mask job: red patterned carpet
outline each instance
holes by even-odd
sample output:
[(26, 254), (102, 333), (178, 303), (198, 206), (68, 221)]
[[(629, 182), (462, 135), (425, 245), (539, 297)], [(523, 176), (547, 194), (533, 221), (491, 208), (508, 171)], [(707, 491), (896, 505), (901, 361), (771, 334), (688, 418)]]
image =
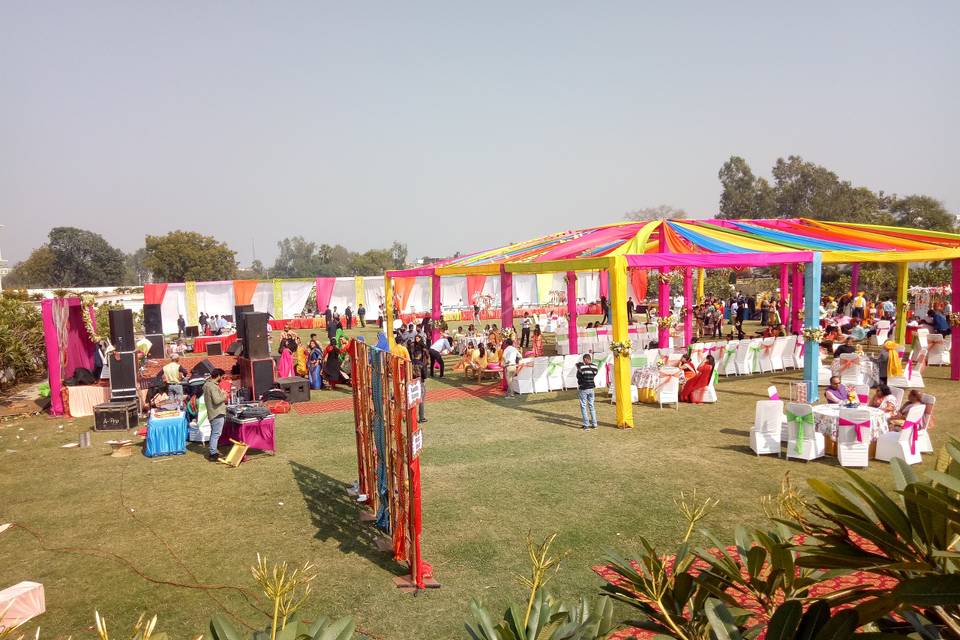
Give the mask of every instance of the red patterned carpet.
[[(216, 367), (224, 370), (229, 376), (232, 369), (237, 362), (237, 357), (228, 355), (214, 356), (207, 356), (204, 354), (196, 355), (185, 355), (180, 358), (180, 363), (187, 371), (191, 371), (194, 367), (202, 361), (208, 359)], [(168, 363), (169, 359), (148, 359), (144, 365), (145, 373), (145, 377), (152, 377), (158, 374), (164, 365)]]
[[(898, 582), (892, 578), (867, 572), (855, 572), (849, 575), (826, 580), (810, 588), (810, 598), (816, 598), (838, 590), (856, 586), (867, 585), (882, 590), (892, 590)], [(646, 639), (655, 637), (657, 633), (635, 628), (627, 628), (612, 634), (610, 640)], [(755, 620), (766, 621), (766, 616), (759, 604), (747, 594), (741, 594), (735, 598), (740, 606), (754, 613)], [(612, 584), (626, 587), (622, 578), (606, 565), (593, 566), (593, 571), (606, 581)], [(693, 565), (691, 572), (695, 574), (708, 567), (707, 563), (698, 559)], [(726, 547), (727, 552), (739, 564), (736, 546)], [(855, 606), (857, 602), (836, 607), (837, 611)], [(672, 570), (674, 557), (669, 557), (667, 561), (668, 568)], [(720, 551), (712, 548), (711, 553), (719, 557)], [(741, 564), (741, 572), (746, 577), (746, 569)], [(802, 537), (798, 537), (797, 542), (802, 544)]]

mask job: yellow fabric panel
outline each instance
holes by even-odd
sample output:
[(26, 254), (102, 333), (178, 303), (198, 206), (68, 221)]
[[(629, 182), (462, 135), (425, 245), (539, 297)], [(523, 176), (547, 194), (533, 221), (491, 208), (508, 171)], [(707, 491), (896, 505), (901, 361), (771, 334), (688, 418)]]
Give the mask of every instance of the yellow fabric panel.
[(960, 257), (960, 248), (941, 248), (918, 251), (897, 251), (881, 252), (859, 251), (823, 251), (822, 255), (824, 263), (855, 263), (859, 262), (866, 263), (913, 262), (922, 262), (946, 260)]
[(872, 229), (880, 231), (887, 231), (929, 236), (933, 239), (937, 238), (960, 242), (960, 234), (938, 231), (926, 230), (913, 228), (866, 224), (838, 222), (830, 222), (831, 226), (841, 226), (858, 229)]
[(649, 239), (654, 230), (658, 229), (663, 221), (650, 221), (641, 228), (634, 237), (620, 246), (609, 254), (611, 256), (638, 255), (646, 253)]
[(908, 306), (908, 286), (909, 282), (908, 273), (908, 262), (897, 263), (897, 289), (895, 333), (895, 339), (898, 344), (904, 344), (906, 333), (906, 313)]
[(919, 250), (927, 250), (937, 248), (932, 247), (930, 243), (919, 242), (908, 239), (876, 233), (861, 229), (848, 228), (843, 226), (831, 223), (822, 223), (818, 221), (809, 221), (816, 227), (824, 231), (844, 237), (855, 238), (859, 238), (868, 241), (887, 243), (902, 247), (906, 249)]
[(364, 279), (360, 276), (355, 276), (355, 302), (356, 306), (354, 308), (365, 302), (364, 283)]
[(273, 281), (273, 292), (274, 296), (273, 303), (274, 311), (273, 311), (275, 319), (280, 319), (284, 318), (283, 313), (282, 284), (278, 278)]
[(484, 264), (486, 265), (466, 266), (457, 266), (441, 267), (436, 269), (437, 275), (494, 275), (500, 273), (499, 264)]
[(609, 265), (610, 257), (596, 257), (594, 258), (581, 258), (529, 263), (506, 263), (506, 271), (513, 273), (537, 273), (596, 270), (606, 270)]
[[(628, 276), (626, 259), (620, 255), (609, 259), (610, 291), (610, 307), (612, 314), (612, 339), (617, 342), (629, 342), (629, 328), (626, 311)], [(616, 408), (616, 420), (618, 428), (633, 428), (633, 410), (631, 400), (631, 360), (628, 353), (621, 356), (614, 356), (614, 381), (617, 399)]]
[(696, 302), (698, 305), (703, 303), (705, 296), (705, 281), (706, 273), (704, 268), (697, 268), (697, 289)]
[(553, 273), (546, 273), (544, 274), (536, 274), (536, 282), (538, 298), (538, 303), (543, 304), (550, 299), (550, 293), (553, 289), (554, 275)]
[(197, 326), (199, 322), (196, 293), (196, 281), (190, 281), (185, 283), (185, 291), (187, 322), (189, 326)]

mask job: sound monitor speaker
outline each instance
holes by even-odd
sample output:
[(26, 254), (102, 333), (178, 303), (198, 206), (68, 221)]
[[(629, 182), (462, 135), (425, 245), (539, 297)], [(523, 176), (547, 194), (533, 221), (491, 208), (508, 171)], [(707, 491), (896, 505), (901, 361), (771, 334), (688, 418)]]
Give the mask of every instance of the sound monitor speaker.
[(250, 359), (261, 359), (269, 357), (269, 343), (267, 331), (268, 321), (268, 314), (260, 312), (248, 312), (243, 315), (244, 331), (244, 356)]
[(190, 379), (201, 378), (210, 375), (216, 367), (208, 359), (204, 359), (192, 368), (190, 375)]
[(235, 305), (235, 315), (234, 315), (238, 341), (243, 341), (245, 334), (245, 328), (243, 320), (245, 313), (254, 312), (254, 305), (250, 304), (245, 305)]
[(161, 304), (143, 304), (143, 323), (144, 333), (150, 335), (163, 333), (161, 308)]
[(132, 311), (128, 309), (109, 309), (109, 322), (110, 338), (113, 345), (118, 352), (132, 352), (135, 348)]
[(227, 350), (227, 354), (233, 356), (241, 356), (243, 352), (243, 343), (238, 340), (233, 343), (229, 346)]
[(206, 346), (206, 352), (208, 356), (218, 356), (223, 355), (223, 348), (221, 342), (209, 342)]
[(185, 337), (190, 337), (194, 338), (199, 337), (200, 333), (199, 330), (199, 326), (195, 325), (190, 326), (185, 326)]
[(137, 386), (137, 373), (135, 351), (116, 351), (108, 355), (110, 379), (111, 399), (136, 398)]
[(250, 389), (252, 400), (259, 400), (262, 395), (274, 387), (274, 363), (272, 358), (257, 359), (239, 358), (241, 377), (241, 387)]
[(152, 359), (162, 359), (165, 357), (164, 342), (164, 338), (163, 334), (148, 334), (144, 337), (151, 342), (151, 347), (148, 353), (148, 357)]

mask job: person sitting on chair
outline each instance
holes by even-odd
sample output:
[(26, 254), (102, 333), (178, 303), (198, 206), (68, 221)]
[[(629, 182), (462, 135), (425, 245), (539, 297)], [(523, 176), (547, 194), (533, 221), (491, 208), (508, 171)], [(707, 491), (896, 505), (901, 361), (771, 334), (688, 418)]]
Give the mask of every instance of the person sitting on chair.
[(840, 377), (833, 375), (830, 379), (829, 386), (825, 389), (824, 394), (827, 403), (832, 404), (842, 404), (848, 402), (849, 398), (849, 392), (846, 386), (841, 383)]
[(871, 397), (868, 404), (871, 407), (878, 408), (886, 415), (888, 419), (894, 416), (898, 412), (896, 396), (893, 395), (889, 387), (883, 383), (879, 383), (874, 388), (874, 393)]

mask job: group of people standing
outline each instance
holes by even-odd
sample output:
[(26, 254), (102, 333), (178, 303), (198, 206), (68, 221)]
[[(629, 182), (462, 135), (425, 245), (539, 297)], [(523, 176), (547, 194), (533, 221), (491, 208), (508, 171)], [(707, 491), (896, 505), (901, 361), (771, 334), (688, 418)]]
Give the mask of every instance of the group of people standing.
[(308, 343), (304, 345), (299, 335), (292, 330), (284, 331), (281, 335), (278, 351), (280, 357), (277, 367), (277, 374), (279, 378), (298, 376), (308, 378), (311, 389), (321, 390), (327, 388), (336, 389), (337, 384), (350, 385), (349, 375), (344, 372), (343, 364), (348, 352), (347, 345), (348, 341), (342, 329), (337, 331), (325, 347), (321, 346), (316, 334), (311, 334)]

